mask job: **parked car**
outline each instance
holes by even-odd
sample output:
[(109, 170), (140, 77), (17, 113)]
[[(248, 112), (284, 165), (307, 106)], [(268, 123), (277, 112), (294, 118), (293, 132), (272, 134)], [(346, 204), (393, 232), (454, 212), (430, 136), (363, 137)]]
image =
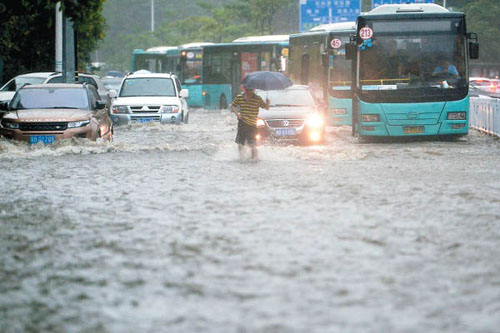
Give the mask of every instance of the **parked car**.
[(113, 126), (107, 110), (105, 102), (101, 100), (94, 86), (89, 84), (64, 83), (46, 84), (28, 85), (18, 90), (9, 104), (3, 103), (1, 107), (5, 112), (0, 127), (0, 135), (7, 138), (35, 143), (41, 142), (50, 144), (56, 140), (76, 137), (87, 138), (95, 141), (99, 136), (111, 141), (113, 133)]
[(104, 75), (104, 77), (108, 77), (123, 78), (124, 76), (124, 74), (120, 71), (114, 70), (113, 70), (106, 72)]
[(111, 90), (115, 90), (117, 93), (119, 90), (122, 82), (122, 78), (115, 77), (111, 77), (107, 76), (109, 77), (102, 77), (101, 80), (104, 86), (108, 91), (108, 92)]
[(0, 88), (0, 102), (9, 102), (12, 98), (18, 89), (19, 89), (26, 84), (40, 84), (44, 82), (48, 78), (59, 73), (55, 72), (34, 72), (16, 76), (10, 80)]
[[(78, 83), (85, 83), (93, 85), (97, 90), (99, 95), (103, 101), (105, 101), (107, 107), (109, 108), (111, 104), (111, 99), (108, 95), (108, 91), (101, 80), (99, 76), (83, 73), (78, 73)], [(43, 83), (63, 83), (62, 73), (56, 73), (46, 79)]]
[[(188, 123), (189, 113), (186, 99), (189, 95), (187, 89), (182, 89), (180, 82), (174, 74), (146, 73), (136, 73), (126, 76), (123, 81), (117, 98), (113, 100), (111, 110), (111, 118), (115, 124), (127, 124), (131, 122), (147, 122), (154, 121), (162, 123)], [(112, 89), (109, 94), (113, 99), (116, 95), (116, 92)]]
[(325, 123), (324, 116), (319, 110), (310, 90), (307, 86), (299, 85), (294, 85), (284, 90), (280, 90), (266, 91), (256, 90), (256, 93), (264, 99), (269, 98), (270, 102), (270, 106), (269, 110), (260, 109), (258, 122), (257, 123), (258, 132), (257, 137), (258, 141), (269, 140), (293, 141), (300, 143), (314, 144), (322, 142), (324, 138), (325, 128)]

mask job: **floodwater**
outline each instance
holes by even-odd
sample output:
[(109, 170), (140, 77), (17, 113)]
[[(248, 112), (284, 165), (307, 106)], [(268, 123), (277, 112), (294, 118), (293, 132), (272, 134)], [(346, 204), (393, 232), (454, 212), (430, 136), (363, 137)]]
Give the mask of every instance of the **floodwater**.
[(188, 125), (139, 124), (116, 128), (114, 143), (71, 140), (46, 146), (33, 146), (0, 138), (0, 332), (471, 332), (500, 332), (500, 141), (473, 131), (467, 138), (454, 142), (427, 141), (391, 143), (360, 143), (350, 136), (350, 128), (330, 128), (325, 146), (312, 147), (268, 145), (259, 148), (260, 159), (257, 163), (239, 159), (234, 141), (236, 122), (227, 112), (200, 111), (192, 112)]

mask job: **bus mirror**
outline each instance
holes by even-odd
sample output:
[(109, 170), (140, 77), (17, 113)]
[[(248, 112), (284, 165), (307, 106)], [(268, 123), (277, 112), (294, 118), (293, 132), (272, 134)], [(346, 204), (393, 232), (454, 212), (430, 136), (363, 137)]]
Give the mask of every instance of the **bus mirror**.
[(355, 56), (357, 47), (356, 46), (356, 45), (351, 43), (347, 43), (346, 45), (345, 43), (345, 56), (346, 60), (353, 60)]
[(477, 42), (469, 42), (469, 55), (470, 59), (478, 59), (479, 57), (479, 43)]

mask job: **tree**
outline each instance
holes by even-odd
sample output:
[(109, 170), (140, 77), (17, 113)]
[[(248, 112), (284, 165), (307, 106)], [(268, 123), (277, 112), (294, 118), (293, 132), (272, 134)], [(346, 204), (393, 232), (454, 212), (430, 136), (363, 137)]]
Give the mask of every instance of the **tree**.
[[(2, 22), (0, 42), (0, 51), (4, 64), (4, 77), (9, 78), (21, 73), (31, 71), (49, 71), (54, 68), (55, 58), (55, 9), (57, 0), (35, 0), (33, 1), (13, 1), (0, 3), (0, 22)], [(101, 14), (103, 0), (92, 0), (75, 2), (71, 0), (61, 0), (62, 6), (66, 13), (74, 22), (75, 28), (79, 42), (78, 47), (79, 63), (82, 70), (86, 61), (90, 60), (90, 53), (98, 46), (98, 42), (104, 37), (104, 19)]]

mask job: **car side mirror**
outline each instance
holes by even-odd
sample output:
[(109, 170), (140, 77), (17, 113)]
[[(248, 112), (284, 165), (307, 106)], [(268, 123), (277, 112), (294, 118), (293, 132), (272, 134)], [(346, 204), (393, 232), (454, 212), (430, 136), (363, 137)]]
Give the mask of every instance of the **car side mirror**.
[(180, 92), (180, 97), (186, 99), (190, 98), (189, 97), (189, 91), (186, 89), (182, 89)]
[(469, 58), (472, 59), (478, 59), (479, 57), (479, 43), (477, 42), (469, 42)]
[(100, 110), (101, 109), (105, 108), (106, 107), (106, 103), (102, 101), (96, 101), (96, 109)]
[(110, 99), (113, 99), (117, 97), (117, 92), (114, 90), (112, 89), (108, 91), (107, 94)]
[(9, 102), (5, 101), (4, 102), (0, 102), (0, 111), (7, 111), (9, 110), (8, 105), (9, 107)]

